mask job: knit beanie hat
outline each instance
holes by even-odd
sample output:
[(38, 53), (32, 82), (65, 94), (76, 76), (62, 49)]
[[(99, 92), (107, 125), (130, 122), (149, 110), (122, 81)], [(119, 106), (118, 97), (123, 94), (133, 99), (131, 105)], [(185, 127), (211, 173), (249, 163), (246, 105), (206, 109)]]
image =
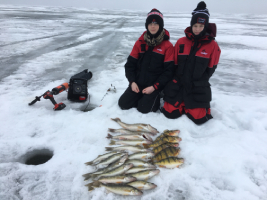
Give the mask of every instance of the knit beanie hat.
[(145, 25), (146, 29), (148, 29), (148, 24), (152, 23), (153, 22), (157, 22), (158, 25), (159, 23), (160, 30), (162, 30), (164, 26), (163, 15), (160, 11), (154, 8), (154, 9), (151, 10), (147, 15), (147, 17)]
[(202, 1), (198, 3), (197, 7), (192, 13), (191, 24), (190, 22), (191, 28), (195, 23), (199, 23), (204, 25), (206, 30), (207, 26), (208, 28), (210, 14), (209, 13), (208, 8), (207, 10), (206, 5), (204, 1)]

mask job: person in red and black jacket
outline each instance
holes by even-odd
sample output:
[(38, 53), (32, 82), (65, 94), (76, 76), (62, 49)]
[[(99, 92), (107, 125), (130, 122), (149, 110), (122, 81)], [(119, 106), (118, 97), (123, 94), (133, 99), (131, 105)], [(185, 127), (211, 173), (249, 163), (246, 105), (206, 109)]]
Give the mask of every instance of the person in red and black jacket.
[(184, 112), (195, 124), (202, 124), (212, 118), (210, 110), (210, 102), (212, 99), (211, 90), (209, 80), (217, 67), (221, 51), (215, 39), (216, 33), (216, 24), (212, 23), (209, 23), (209, 12), (206, 6), (205, 2), (201, 1), (192, 13), (191, 26), (185, 29), (185, 33), (186, 37), (179, 38), (175, 46), (175, 53), (174, 57), (176, 70), (173, 78), (166, 86), (164, 90), (164, 105), (161, 109), (162, 113), (168, 118), (174, 119), (180, 117)]
[(129, 56), (125, 65), (125, 69), (126, 77), (129, 82), (129, 86), (119, 99), (118, 103), (121, 109), (128, 109), (136, 107), (139, 112), (144, 113), (155, 112), (159, 109), (160, 103), (160, 92), (173, 76), (174, 72), (174, 48), (169, 40), (170, 36), (168, 31), (164, 27), (163, 15), (158, 9), (153, 9), (148, 13), (145, 25), (146, 29), (147, 29), (136, 42)]

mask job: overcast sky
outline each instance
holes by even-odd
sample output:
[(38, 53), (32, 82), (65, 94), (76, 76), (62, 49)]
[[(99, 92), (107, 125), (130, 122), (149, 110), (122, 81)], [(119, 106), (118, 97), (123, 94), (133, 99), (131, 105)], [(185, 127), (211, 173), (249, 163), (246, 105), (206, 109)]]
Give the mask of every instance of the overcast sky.
[[(46, 6), (68, 6), (81, 8), (98, 8), (119, 9), (123, 9), (142, 10), (149, 11), (153, 8), (157, 8), (161, 11), (186, 11), (191, 12), (197, 5), (200, 0), (0, 0), (0, 4), (5, 4), (22, 5), (29, 6), (27, 5)], [(216, 12), (225, 13), (246, 13), (263, 14), (267, 14), (267, 0), (206, 0), (207, 7), (211, 14)]]

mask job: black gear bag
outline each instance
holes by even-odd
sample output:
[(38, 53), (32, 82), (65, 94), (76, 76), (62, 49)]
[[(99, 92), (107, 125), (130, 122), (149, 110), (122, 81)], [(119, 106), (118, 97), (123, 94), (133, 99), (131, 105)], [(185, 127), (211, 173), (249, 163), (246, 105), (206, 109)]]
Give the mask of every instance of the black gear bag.
[(83, 102), (87, 100), (88, 96), (88, 92), (87, 87), (88, 87), (87, 83), (92, 77), (92, 72), (87, 70), (85, 70), (71, 77), (70, 79), (68, 93), (68, 97), (67, 97), (70, 101)]

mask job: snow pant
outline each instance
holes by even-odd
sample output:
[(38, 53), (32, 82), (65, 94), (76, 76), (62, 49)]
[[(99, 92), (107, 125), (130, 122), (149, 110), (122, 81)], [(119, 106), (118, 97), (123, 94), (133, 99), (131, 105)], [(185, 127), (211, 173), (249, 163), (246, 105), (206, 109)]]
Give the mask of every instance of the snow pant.
[(192, 120), (195, 124), (199, 125), (204, 123), (213, 118), (210, 112), (210, 108), (199, 108), (189, 109), (185, 108), (185, 105), (183, 101), (178, 107), (175, 107), (173, 106), (167, 102), (165, 102), (163, 108), (162, 106), (161, 111), (167, 118), (174, 119), (175, 119), (179, 117), (183, 114), (186, 114), (188, 118)]
[(159, 91), (157, 90), (154, 91), (150, 94), (145, 94), (141, 93), (141, 89), (139, 93), (132, 91), (131, 87), (128, 87), (124, 93), (123, 93), (118, 102), (118, 104), (122, 110), (126, 110), (131, 108), (136, 107), (138, 111), (145, 114), (151, 112), (155, 112), (159, 109), (160, 103), (160, 98)]

